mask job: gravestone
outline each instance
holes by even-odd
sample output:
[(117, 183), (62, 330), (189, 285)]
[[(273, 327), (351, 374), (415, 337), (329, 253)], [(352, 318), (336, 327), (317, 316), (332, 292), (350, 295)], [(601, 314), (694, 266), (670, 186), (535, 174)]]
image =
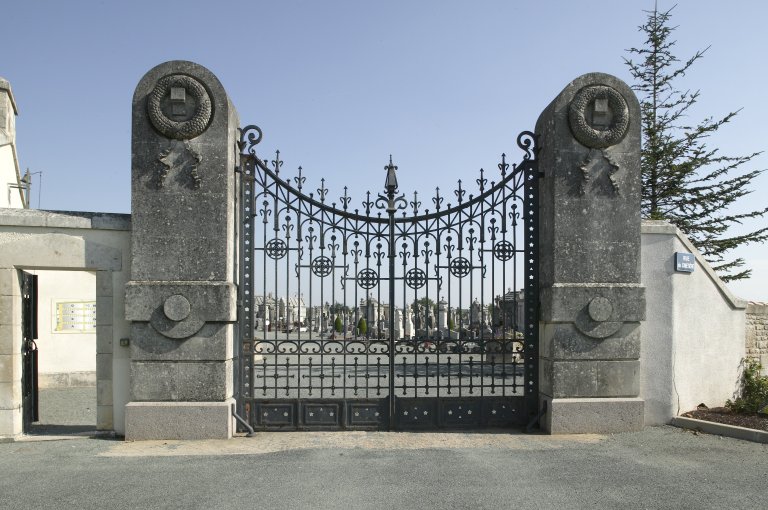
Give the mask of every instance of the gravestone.
[(541, 310), (540, 337), (540, 395), (548, 410), (541, 425), (551, 433), (596, 433), (638, 430), (643, 426), (643, 400), (638, 397), (640, 389), (640, 323), (645, 313), (645, 291), (640, 282), (640, 113), (637, 99), (628, 86), (611, 75), (592, 73), (578, 78), (568, 85), (544, 111), (537, 122), (539, 168), (543, 170), (539, 196), (540, 286)]
[(234, 169), (238, 161), (238, 116), (218, 79), (210, 71), (192, 62), (172, 61), (153, 68), (140, 80), (133, 97), (132, 126), (132, 255), (131, 278), (126, 287), (126, 318), (132, 322), (130, 383), (131, 401), (126, 408), (126, 439), (172, 439), (227, 438), (232, 437), (233, 353), (236, 317), (236, 202)]

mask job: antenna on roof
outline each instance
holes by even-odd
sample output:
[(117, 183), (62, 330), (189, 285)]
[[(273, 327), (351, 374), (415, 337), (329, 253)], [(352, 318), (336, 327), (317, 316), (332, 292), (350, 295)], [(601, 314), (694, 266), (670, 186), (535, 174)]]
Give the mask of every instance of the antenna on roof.
[(25, 173), (21, 180), (21, 186), (24, 191), (24, 196), (25, 204), (26, 208), (31, 208), (31, 201), (32, 175), (39, 175), (38, 192), (38, 204), (37, 208), (40, 209), (41, 200), (42, 180), (42, 171), (32, 172), (27, 168)]

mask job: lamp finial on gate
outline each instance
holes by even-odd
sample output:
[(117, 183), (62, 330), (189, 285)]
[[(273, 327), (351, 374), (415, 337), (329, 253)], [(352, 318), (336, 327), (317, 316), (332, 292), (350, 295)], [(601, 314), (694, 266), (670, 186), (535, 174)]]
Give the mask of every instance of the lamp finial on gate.
[(388, 213), (392, 214), (396, 211), (405, 209), (409, 203), (405, 200), (404, 195), (396, 196), (398, 189), (398, 183), (395, 171), (399, 168), (393, 164), (392, 157), (390, 154), (389, 164), (384, 167), (387, 172), (384, 189), (385, 187), (386, 196), (379, 194), (376, 203), (376, 207), (380, 209), (385, 209)]

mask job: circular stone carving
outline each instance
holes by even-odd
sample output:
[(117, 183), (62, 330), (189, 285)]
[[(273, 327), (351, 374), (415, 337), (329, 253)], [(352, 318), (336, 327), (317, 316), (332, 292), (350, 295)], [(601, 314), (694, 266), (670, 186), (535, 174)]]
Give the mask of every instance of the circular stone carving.
[(317, 256), (311, 263), (311, 269), (314, 274), (319, 277), (325, 277), (330, 275), (333, 269), (333, 263), (329, 257), (323, 256)]
[(359, 272), (356, 279), (359, 286), (365, 289), (370, 289), (374, 287), (378, 284), (379, 278), (377, 273), (374, 269), (366, 268)]
[(514, 245), (508, 241), (504, 240), (495, 244), (493, 250), (494, 256), (498, 259), (502, 261), (508, 261), (513, 257), (515, 252)]
[(613, 308), (610, 300), (604, 297), (597, 296), (591, 300), (588, 306), (588, 313), (591, 319), (597, 322), (603, 322), (608, 320), (612, 314)]
[[(148, 115), (153, 125), (159, 132), (167, 137), (180, 140), (190, 139), (198, 136), (206, 130), (212, 116), (212, 105), (210, 97), (204, 86), (196, 79), (186, 75), (175, 74), (162, 77), (157, 83), (148, 98)], [(175, 97), (169, 97), (172, 89), (184, 89), (183, 98)], [(174, 116), (178, 115), (183, 120), (174, 120), (165, 112), (171, 112)], [(175, 110), (178, 106), (179, 110)]]
[(408, 286), (413, 289), (418, 289), (422, 287), (426, 284), (427, 278), (426, 273), (422, 270), (418, 268), (412, 268), (406, 273), (405, 277), (405, 281)]
[(169, 297), (165, 300), (163, 308), (167, 318), (173, 321), (179, 322), (187, 318), (191, 310), (191, 306), (188, 300), (184, 296), (177, 294)]
[(451, 260), (449, 264), (450, 271), (452, 275), (458, 278), (462, 278), (466, 276), (470, 273), (471, 269), (471, 264), (469, 260), (463, 257), (458, 257)]
[(287, 252), (287, 247), (285, 242), (280, 239), (272, 239), (267, 243), (266, 248), (266, 252), (269, 257), (275, 260), (279, 260), (285, 256)]
[(621, 94), (613, 88), (602, 85), (595, 85), (582, 88), (571, 101), (569, 108), (569, 121), (572, 133), (579, 142), (588, 147), (602, 149), (619, 143), (627, 133), (629, 124), (629, 111), (627, 103)]

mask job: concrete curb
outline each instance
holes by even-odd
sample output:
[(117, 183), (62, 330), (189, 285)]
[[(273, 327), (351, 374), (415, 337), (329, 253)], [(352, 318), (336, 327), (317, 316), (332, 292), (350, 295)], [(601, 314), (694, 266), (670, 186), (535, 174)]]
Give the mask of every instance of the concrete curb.
[(20, 434), (16, 436), (0, 436), (0, 444), (7, 443), (34, 442), (57, 441), (84, 439), (113, 439), (117, 437), (113, 431), (108, 431), (93, 430), (87, 431), (61, 434)]
[(768, 444), (768, 432), (712, 422), (683, 417), (674, 417), (671, 421), (671, 425), (682, 428), (695, 430), (710, 434), (720, 435), (737, 439), (759, 443)]

